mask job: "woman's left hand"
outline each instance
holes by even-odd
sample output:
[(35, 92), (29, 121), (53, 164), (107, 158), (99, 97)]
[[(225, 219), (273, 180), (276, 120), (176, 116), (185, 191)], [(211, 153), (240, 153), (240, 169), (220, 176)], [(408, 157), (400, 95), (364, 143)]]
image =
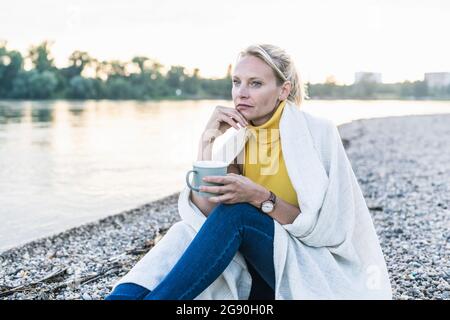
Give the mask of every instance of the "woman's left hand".
[(205, 192), (216, 193), (220, 195), (208, 198), (209, 201), (216, 203), (221, 203), (230, 204), (246, 202), (258, 207), (261, 202), (269, 198), (270, 192), (262, 186), (254, 182), (250, 179), (244, 176), (233, 173), (229, 173), (225, 176), (210, 176), (204, 177), (204, 182), (211, 182), (223, 184), (223, 186), (201, 186), (199, 191)]

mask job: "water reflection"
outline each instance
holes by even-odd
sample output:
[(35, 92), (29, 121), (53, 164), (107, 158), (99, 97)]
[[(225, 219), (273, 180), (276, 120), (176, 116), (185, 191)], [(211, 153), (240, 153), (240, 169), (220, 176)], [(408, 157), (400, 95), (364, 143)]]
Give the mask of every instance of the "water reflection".
[(189, 167), (196, 153), (197, 141), (203, 127), (217, 101), (168, 102), (98, 101), (75, 102), (63, 101), (41, 102), (9, 102), (1, 102), (0, 143), (0, 198), (0, 217), (9, 223), (0, 225), (0, 250), (12, 245), (106, 216), (170, 194), (184, 186), (184, 171)]
[(15, 123), (26, 121), (27, 122), (31, 120), (33, 122), (50, 122), (52, 118), (52, 110), (46, 107), (41, 108), (37, 108), (33, 107), (31, 102), (23, 103), (24, 104), (19, 103), (18, 105), (10, 104), (0, 104), (0, 124)]

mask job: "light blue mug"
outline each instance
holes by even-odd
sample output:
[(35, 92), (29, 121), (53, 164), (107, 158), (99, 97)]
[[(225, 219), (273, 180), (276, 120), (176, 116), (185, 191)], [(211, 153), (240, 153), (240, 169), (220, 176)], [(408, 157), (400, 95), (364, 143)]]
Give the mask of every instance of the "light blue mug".
[[(189, 170), (186, 175), (186, 182), (188, 187), (202, 197), (208, 197), (221, 195), (218, 193), (201, 192), (199, 189), (200, 186), (222, 186), (223, 184), (208, 182), (203, 181), (203, 177), (208, 176), (226, 176), (227, 172), (228, 164), (224, 162), (220, 161), (206, 160), (201, 161), (197, 161), (193, 163), (193, 170)], [(190, 174), (193, 173), (193, 184), (190, 183)]]

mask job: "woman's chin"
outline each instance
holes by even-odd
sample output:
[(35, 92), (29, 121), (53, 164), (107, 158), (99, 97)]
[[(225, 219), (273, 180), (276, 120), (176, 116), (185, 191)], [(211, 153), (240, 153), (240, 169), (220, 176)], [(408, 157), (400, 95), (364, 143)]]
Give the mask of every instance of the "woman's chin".
[(251, 121), (254, 117), (252, 117), (252, 113), (248, 110), (244, 110), (240, 112), (247, 121)]
[(245, 118), (247, 122), (251, 123), (253, 119), (252, 117), (247, 117), (249, 116), (244, 115), (244, 119)]

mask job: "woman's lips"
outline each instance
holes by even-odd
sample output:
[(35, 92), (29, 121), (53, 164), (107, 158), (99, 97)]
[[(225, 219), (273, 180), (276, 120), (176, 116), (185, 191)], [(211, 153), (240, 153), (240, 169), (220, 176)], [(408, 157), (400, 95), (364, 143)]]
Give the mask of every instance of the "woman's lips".
[(238, 105), (236, 108), (240, 110), (247, 110), (254, 107), (251, 106), (243, 105)]

